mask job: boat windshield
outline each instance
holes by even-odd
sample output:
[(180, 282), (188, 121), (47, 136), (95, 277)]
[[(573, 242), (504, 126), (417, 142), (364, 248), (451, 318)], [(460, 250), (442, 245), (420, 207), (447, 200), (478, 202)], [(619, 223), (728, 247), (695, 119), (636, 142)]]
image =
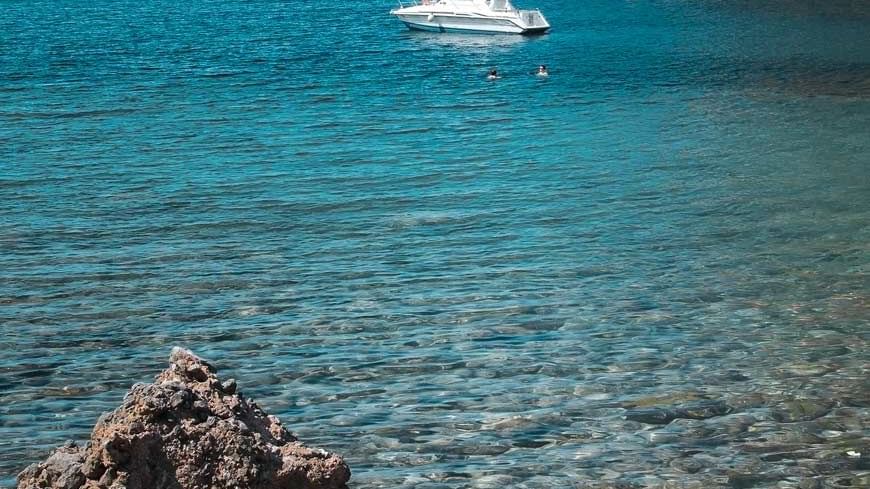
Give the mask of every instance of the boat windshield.
[(506, 11), (513, 10), (513, 6), (511, 4), (509, 0), (489, 0), (487, 2), (492, 10), (497, 11)]

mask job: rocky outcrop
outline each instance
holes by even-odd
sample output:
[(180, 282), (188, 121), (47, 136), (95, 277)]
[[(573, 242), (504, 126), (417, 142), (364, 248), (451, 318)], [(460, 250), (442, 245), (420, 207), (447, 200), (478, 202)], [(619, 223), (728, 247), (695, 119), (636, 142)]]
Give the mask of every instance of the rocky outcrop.
[(169, 368), (158, 375), (154, 384), (136, 384), (130, 391), (119, 408), (102, 416), (97, 422), (89, 442), (83, 448), (70, 443), (58, 449), (46, 461), (29, 466), (18, 476), (18, 489), (282, 489), (345, 489), (351, 471), (340, 457), (322, 450), (305, 447), (284, 428), (277, 417), (265, 414), (251, 399), (241, 397), (234, 380), (220, 381), (213, 366), (187, 350), (176, 348), (171, 352)]

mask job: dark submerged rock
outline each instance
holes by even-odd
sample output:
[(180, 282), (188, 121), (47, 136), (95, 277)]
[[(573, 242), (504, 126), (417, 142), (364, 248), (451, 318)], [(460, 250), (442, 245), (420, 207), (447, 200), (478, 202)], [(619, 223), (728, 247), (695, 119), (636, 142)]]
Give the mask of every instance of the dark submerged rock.
[(773, 418), (777, 421), (785, 423), (789, 423), (803, 421), (810, 421), (826, 415), (830, 412), (834, 405), (834, 401), (826, 400), (801, 399), (783, 402), (772, 411)]
[(246, 400), (236, 392), (235, 381), (220, 382), (212, 365), (186, 350), (174, 348), (170, 357), (170, 366), (156, 378), (155, 384), (135, 384), (118, 409), (99, 418), (87, 447), (68, 444), (60, 448), (44, 462), (31, 465), (18, 476), (18, 489), (193, 489), (218, 488), (259, 489), (344, 489), (351, 471), (340, 457), (322, 450), (306, 448), (283, 427), (277, 417), (265, 414), (252, 400)]
[(674, 411), (660, 408), (648, 408), (644, 409), (634, 409), (626, 411), (626, 420), (635, 421), (650, 424), (667, 424), (676, 419), (676, 414)]
[(692, 474), (696, 473), (705, 468), (707, 466), (702, 461), (694, 458), (689, 457), (687, 458), (681, 458), (673, 460), (669, 463), (671, 467), (682, 472)]
[(731, 411), (724, 401), (704, 401), (687, 405), (676, 409), (677, 417), (682, 418), (701, 420), (728, 414)]
[(632, 409), (626, 410), (626, 419), (649, 424), (667, 424), (676, 419), (688, 419), (701, 420), (728, 414), (731, 410), (724, 401), (700, 401), (679, 406), (666, 408), (652, 408)]

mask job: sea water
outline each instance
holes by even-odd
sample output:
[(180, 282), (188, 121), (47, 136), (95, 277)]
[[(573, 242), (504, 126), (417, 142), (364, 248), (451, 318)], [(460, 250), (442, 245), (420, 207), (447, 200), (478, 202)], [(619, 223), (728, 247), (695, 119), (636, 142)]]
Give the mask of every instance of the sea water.
[[(356, 488), (771, 487), (859, 486), (867, 481), (870, 422), (868, 307), (870, 301), (870, 8), (866, 2), (530, 0), (519, 6), (542, 8), (554, 29), (541, 37), (416, 34), (388, 15), (392, 2), (248, 1), (7, 1), (0, 10), (0, 485), (13, 487), (15, 474), (68, 439), (84, 441), (100, 413), (115, 408), (132, 383), (148, 381), (165, 366), (171, 345), (182, 345), (207, 358), (306, 442), (346, 455)], [(727, 408), (708, 417), (652, 425), (641, 418), (646, 408), (669, 413), (711, 405)], [(540, 63), (551, 68), (547, 80), (531, 75)], [(491, 67), (503, 78), (486, 81)]]

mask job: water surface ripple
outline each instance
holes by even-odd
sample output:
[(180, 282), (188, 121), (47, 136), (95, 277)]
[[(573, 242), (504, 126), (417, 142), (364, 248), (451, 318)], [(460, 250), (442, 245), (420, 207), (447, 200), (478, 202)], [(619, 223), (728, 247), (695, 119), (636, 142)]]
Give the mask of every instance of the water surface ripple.
[[(148, 380), (164, 366), (171, 345), (186, 345), (207, 358), (307, 441), (347, 455), (355, 488), (756, 487), (868, 487), (870, 416), (868, 309), (870, 302), (870, 46), (867, 2), (783, 2), (540, 0), (555, 29), (537, 38), (413, 34), (387, 15), (391, 2), (221, 1), (10, 1), (0, 8), (0, 485), (12, 487), (16, 473), (67, 439), (85, 440), (99, 413), (114, 408), (132, 383)], [(541, 62), (552, 67), (547, 81), (528, 75)], [(493, 84), (481, 76), (495, 65), (505, 77)]]

